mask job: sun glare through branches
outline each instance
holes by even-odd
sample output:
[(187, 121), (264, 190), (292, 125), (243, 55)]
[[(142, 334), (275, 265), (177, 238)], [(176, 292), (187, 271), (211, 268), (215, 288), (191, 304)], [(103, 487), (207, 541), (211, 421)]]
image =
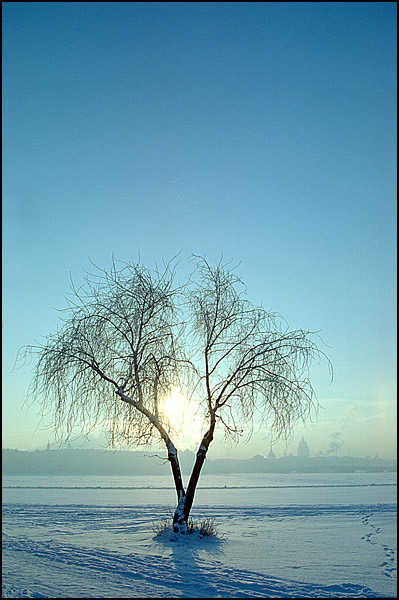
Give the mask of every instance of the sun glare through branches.
[(160, 405), (161, 412), (162, 412), (169, 422), (179, 429), (184, 427), (188, 415), (189, 403), (183, 392), (177, 386), (172, 386), (170, 392), (161, 400)]

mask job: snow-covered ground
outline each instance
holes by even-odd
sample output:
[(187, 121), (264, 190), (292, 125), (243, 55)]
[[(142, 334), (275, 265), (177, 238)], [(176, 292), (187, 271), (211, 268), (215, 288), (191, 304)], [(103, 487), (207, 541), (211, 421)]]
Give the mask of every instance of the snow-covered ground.
[(164, 598), (168, 597), (329, 598), (396, 597), (396, 473), (368, 474), (353, 474), (261, 475), (203, 475), (192, 512), (194, 519), (213, 517), (219, 529), (220, 537), (199, 539), (196, 535), (173, 538), (173, 534), (156, 537), (151, 524), (169, 515), (176, 502), (171, 477), (3, 477), (3, 597), (14, 598)]

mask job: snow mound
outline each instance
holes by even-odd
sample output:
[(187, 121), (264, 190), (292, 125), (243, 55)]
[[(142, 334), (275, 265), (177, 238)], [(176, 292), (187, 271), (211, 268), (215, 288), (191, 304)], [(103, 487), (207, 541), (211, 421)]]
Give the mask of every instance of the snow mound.
[(209, 535), (205, 534), (198, 528), (189, 533), (182, 534), (180, 533), (175, 533), (171, 527), (164, 529), (153, 536), (154, 541), (166, 544), (172, 543), (178, 546), (187, 547), (195, 549), (210, 548), (215, 548), (226, 540), (220, 535)]

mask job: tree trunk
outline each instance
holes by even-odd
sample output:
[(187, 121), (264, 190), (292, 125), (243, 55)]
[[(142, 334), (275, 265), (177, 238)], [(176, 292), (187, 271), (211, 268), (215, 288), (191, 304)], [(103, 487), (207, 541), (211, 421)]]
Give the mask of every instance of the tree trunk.
[(174, 480), (178, 501), (180, 501), (181, 496), (185, 494), (182, 479), (180, 467), (177, 454), (177, 451), (172, 443), (168, 447), (168, 459), (171, 465), (172, 472)]
[(213, 439), (213, 434), (215, 426), (215, 420), (213, 420), (209, 429), (204, 436), (196, 455), (196, 459), (189, 482), (186, 492), (180, 496), (173, 520), (173, 528), (175, 532), (181, 532), (183, 533), (187, 531), (187, 523), (194, 499), (196, 489), (199, 479), (202, 467), (205, 461), (206, 455), (210, 444)]

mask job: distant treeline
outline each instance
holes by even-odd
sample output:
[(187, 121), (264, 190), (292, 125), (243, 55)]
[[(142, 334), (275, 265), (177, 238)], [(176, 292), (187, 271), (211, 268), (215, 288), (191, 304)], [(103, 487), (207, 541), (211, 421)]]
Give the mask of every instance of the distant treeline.
[[(170, 473), (170, 467), (167, 460), (150, 452), (140, 451), (111, 451), (76, 449), (70, 449), (25, 451), (2, 449), (2, 475), (164, 475)], [(397, 461), (377, 458), (362, 458), (327, 456), (320, 456), (305, 458), (290, 455), (279, 458), (270, 459), (258, 455), (246, 460), (220, 459), (207, 459), (203, 472), (208, 474), (257, 473), (283, 473), (354, 472), (358, 471), (381, 472), (386, 471), (393, 472), (397, 471)], [(183, 475), (191, 473), (195, 457), (193, 452), (186, 450), (178, 454)]]

